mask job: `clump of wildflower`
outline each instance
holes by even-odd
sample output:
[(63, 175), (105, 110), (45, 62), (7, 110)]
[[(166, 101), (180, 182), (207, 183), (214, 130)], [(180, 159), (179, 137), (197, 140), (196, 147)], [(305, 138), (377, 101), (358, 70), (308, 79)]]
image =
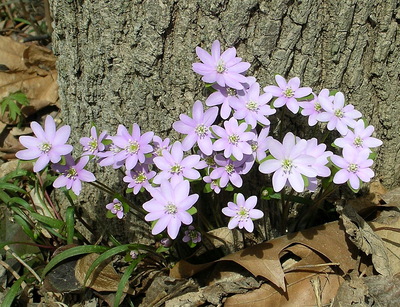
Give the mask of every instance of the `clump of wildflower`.
[(351, 187), (357, 191), (360, 187), (360, 182), (369, 182), (374, 175), (373, 169), (369, 168), (373, 165), (373, 160), (369, 159), (370, 150), (367, 148), (359, 150), (349, 145), (345, 145), (342, 153), (343, 157), (335, 155), (331, 156), (331, 161), (341, 169), (334, 175), (333, 182), (337, 184), (341, 184), (347, 181)]
[(218, 107), (213, 107), (204, 112), (203, 110), (203, 106), (201, 101), (196, 101), (193, 107), (192, 118), (184, 114), (180, 114), (180, 121), (178, 121), (173, 124), (173, 128), (177, 131), (183, 134), (187, 135), (184, 139), (182, 143), (182, 148), (185, 152), (189, 150), (197, 143), (200, 149), (203, 153), (207, 155), (211, 155), (213, 151), (213, 147), (212, 143), (211, 138), (214, 138), (211, 132), (210, 127), (214, 122), (218, 115)]
[(257, 196), (251, 196), (246, 200), (242, 193), (238, 193), (236, 197), (236, 203), (232, 202), (228, 202), (228, 206), (222, 209), (223, 214), (231, 218), (228, 224), (228, 228), (232, 229), (239, 226), (239, 229), (245, 228), (248, 232), (252, 232), (254, 229), (253, 219), (257, 219), (262, 218), (264, 215), (262, 211), (258, 209), (254, 209), (257, 203)]
[(186, 231), (185, 230), (184, 236), (182, 239), (182, 241), (186, 243), (190, 242), (197, 243), (201, 242), (201, 233), (195, 229), (191, 224)]
[(54, 119), (49, 114), (45, 120), (45, 125), (44, 129), (36, 122), (32, 122), (30, 126), (35, 136), (21, 136), (19, 139), (20, 143), (28, 149), (21, 150), (16, 153), (16, 158), (23, 160), (30, 160), (37, 159), (33, 168), (34, 172), (38, 172), (42, 170), (47, 166), (49, 162), (56, 163), (60, 161), (62, 156), (70, 153), (73, 148), (71, 145), (65, 144), (70, 136), (70, 126), (62, 126), (57, 131)]
[(89, 161), (89, 156), (84, 156), (79, 159), (76, 163), (70, 154), (65, 157), (66, 165), (56, 164), (52, 165), (53, 170), (61, 174), (53, 183), (53, 186), (56, 188), (65, 187), (72, 190), (76, 195), (79, 195), (82, 188), (82, 182), (92, 182), (96, 180), (95, 176), (90, 172), (84, 169)]
[(112, 202), (106, 205), (106, 207), (111, 213), (116, 215), (118, 219), (122, 219), (124, 216), (124, 211), (123, 204), (116, 198), (114, 198)]
[(101, 132), (99, 136), (97, 133), (97, 129), (93, 125), (90, 131), (91, 136), (89, 137), (84, 137), (80, 138), (80, 143), (83, 147), (84, 153), (83, 151), (82, 155), (92, 155), (97, 156), (98, 153), (103, 151), (105, 150), (105, 146), (102, 142), (107, 136), (107, 132), (105, 131)]
[(189, 226), (193, 221), (191, 214), (187, 212), (197, 201), (199, 197), (197, 194), (189, 195), (190, 185), (187, 180), (183, 180), (177, 183), (172, 183), (167, 180), (161, 182), (160, 187), (152, 188), (148, 190), (153, 198), (143, 204), (143, 208), (149, 213), (145, 216), (145, 221), (157, 221), (152, 230), (153, 235), (159, 234), (167, 228), (167, 232), (171, 239), (175, 239), (177, 236), (182, 223)]
[(300, 87), (300, 79), (297, 77), (291, 79), (287, 82), (282, 76), (276, 74), (275, 79), (278, 86), (273, 86), (273, 85), (265, 87), (264, 90), (267, 93), (273, 94), (271, 95), (278, 98), (273, 103), (274, 108), (279, 108), (285, 105), (287, 106), (287, 108), (295, 114), (299, 111), (299, 103), (297, 99), (305, 97), (312, 93), (312, 89), (309, 87)]
[(203, 63), (195, 63), (191, 66), (195, 72), (203, 76), (202, 80), (207, 83), (213, 83), (217, 82), (221, 87), (230, 87), (236, 89), (243, 89), (243, 83), (247, 82), (246, 77), (242, 73), (246, 71), (250, 67), (249, 63), (240, 61), (243, 59), (236, 57), (236, 49), (232, 47), (221, 53), (219, 40), (215, 40), (212, 45), (211, 50), (211, 54), (199, 47), (196, 47), (196, 53), (202, 62)]

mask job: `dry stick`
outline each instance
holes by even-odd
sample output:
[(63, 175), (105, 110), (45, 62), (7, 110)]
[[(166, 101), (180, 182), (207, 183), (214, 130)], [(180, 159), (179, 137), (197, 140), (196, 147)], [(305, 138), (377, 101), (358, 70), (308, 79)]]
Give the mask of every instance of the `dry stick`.
[(41, 283), (42, 281), (41, 279), (35, 271), (26, 263), (17, 255), (12, 251), (8, 245), (5, 245), (3, 248), (7, 251), (19, 262), (30, 271), (35, 278)]
[[(18, 279), (22, 277), (8, 264), (2, 260), (0, 258), (0, 265), (1, 265), (5, 268), (18, 280)], [(24, 280), (21, 284), (21, 286), (24, 290), (27, 286), (27, 285)]]
[(318, 277), (311, 279), (310, 281), (312, 285), (314, 292), (316, 300), (316, 303), (318, 307), (322, 307), (321, 296), (321, 286), (320, 281)]

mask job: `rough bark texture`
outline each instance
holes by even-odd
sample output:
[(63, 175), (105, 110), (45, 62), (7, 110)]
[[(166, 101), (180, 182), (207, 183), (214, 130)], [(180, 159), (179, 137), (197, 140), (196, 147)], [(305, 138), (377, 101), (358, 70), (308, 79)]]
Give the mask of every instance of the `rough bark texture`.
[[(208, 50), (215, 39), (219, 39), (223, 47), (236, 46), (239, 55), (253, 65), (247, 74), (256, 76), (262, 87), (274, 83), (274, 74), (280, 74), (289, 77), (299, 76), (305, 86), (311, 86), (317, 91), (323, 88), (343, 91), (348, 102), (353, 104), (361, 111), (368, 122), (376, 127), (376, 136), (383, 140), (384, 144), (379, 151), (376, 167), (377, 176), (389, 187), (400, 183), (400, 127), (399, 123), (400, 71), (399, 63), (400, 53), (400, 0), (302, 0), (274, 0), (270, 1), (250, 0), (152, 0), (84, 1), (72, 0), (67, 1), (51, 1), (54, 20), (53, 47), (58, 59), (60, 94), (63, 105), (63, 120), (74, 128), (73, 142), (77, 144), (80, 136), (88, 133), (92, 121), (114, 134), (117, 124), (130, 125), (136, 121), (144, 131), (153, 130), (157, 135), (174, 135), (170, 127), (182, 112), (187, 113), (196, 99), (204, 100), (200, 78), (191, 69), (191, 64), (196, 60), (195, 47), (199, 45)], [(90, 202), (97, 202), (97, 196), (91, 195)]]

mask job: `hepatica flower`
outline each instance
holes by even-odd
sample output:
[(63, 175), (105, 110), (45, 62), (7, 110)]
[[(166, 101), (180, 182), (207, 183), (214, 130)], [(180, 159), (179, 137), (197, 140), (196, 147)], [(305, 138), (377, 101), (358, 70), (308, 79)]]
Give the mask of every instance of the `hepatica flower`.
[(221, 87), (228, 87), (236, 89), (243, 89), (243, 83), (247, 83), (247, 78), (242, 74), (250, 67), (249, 63), (240, 61), (243, 59), (236, 57), (236, 49), (232, 47), (228, 49), (221, 54), (220, 46), (220, 42), (217, 40), (213, 42), (211, 49), (211, 54), (199, 47), (196, 47), (196, 53), (202, 62), (203, 63), (196, 63), (192, 64), (192, 67), (195, 72), (203, 76), (202, 80), (207, 83), (213, 83), (217, 82)]
[(268, 136), (270, 128), (269, 126), (266, 127), (261, 129), (260, 133), (258, 135), (255, 131), (255, 136), (249, 143), (251, 146), (253, 152), (253, 156), (257, 159), (258, 163), (266, 157), (266, 152), (268, 149), (268, 140), (272, 138), (271, 136)]
[(355, 110), (353, 105), (344, 105), (344, 101), (345, 101), (343, 93), (337, 92), (334, 97), (333, 101), (325, 97), (321, 97), (320, 100), (321, 105), (324, 110), (322, 113), (317, 116), (317, 120), (323, 122), (328, 122), (327, 126), (328, 130), (332, 130), (336, 129), (341, 135), (346, 135), (349, 130), (349, 127), (353, 128), (356, 123), (356, 119), (360, 118), (362, 115), (359, 111)]
[(187, 135), (182, 143), (182, 149), (185, 151), (190, 150), (196, 142), (203, 153), (207, 155), (211, 155), (213, 151), (213, 147), (211, 139), (213, 136), (211, 132), (210, 127), (214, 122), (218, 114), (218, 107), (213, 107), (204, 112), (203, 110), (203, 106), (201, 101), (196, 101), (193, 107), (192, 118), (184, 114), (180, 114), (180, 121), (178, 121), (173, 124), (173, 128), (177, 131), (183, 134)]
[(175, 182), (181, 181), (185, 178), (194, 180), (199, 178), (200, 174), (195, 168), (199, 163), (200, 159), (200, 155), (190, 155), (184, 158), (183, 155), (182, 144), (178, 141), (172, 145), (171, 152), (164, 150), (162, 156), (156, 157), (154, 159), (154, 163), (160, 170), (160, 171), (153, 180), (154, 183), (159, 184), (166, 179), (170, 179)]
[(347, 145), (349, 145), (359, 150), (367, 148), (373, 148), (378, 147), (382, 145), (382, 141), (378, 139), (371, 136), (374, 131), (374, 126), (369, 126), (365, 127), (365, 122), (361, 119), (359, 119), (354, 127), (354, 131), (349, 130), (346, 135), (342, 138), (337, 138), (334, 142), (335, 145), (342, 148)]
[(365, 182), (369, 182), (374, 175), (373, 170), (369, 167), (373, 165), (373, 160), (368, 159), (370, 152), (369, 148), (359, 150), (349, 145), (345, 145), (342, 153), (343, 157), (335, 155), (331, 156), (331, 161), (337, 166), (341, 169), (334, 175), (333, 182), (337, 184), (341, 184), (347, 181), (352, 188), (356, 190), (360, 189), (360, 181)]
[(320, 102), (321, 98), (327, 99), (328, 101), (332, 103), (334, 98), (334, 96), (330, 96), (329, 94), (329, 90), (328, 89), (324, 89), (317, 95), (319, 96), (315, 96), (313, 100), (309, 101), (304, 101), (301, 105), (303, 109), (302, 108), (301, 114), (304, 116), (308, 116), (308, 122), (309, 126), (314, 126), (318, 121), (317, 119), (318, 115), (324, 111), (322, 107)]
[(273, 86), (273, 85), (265, 87), (264, 91), (273, 95), (271, 96), (277, 97), (273, 104), (276, 109), (285, 105), (286, 105), (289, 110), (296, 114), (299, 109), (299, 103), (297, 99), (308, 96), (313, 90), (309, 87), (300, 87), (300, 79), (297, 77), (291, 79), (287, 82), (282, 76), (276, 74), (275, 79), (278, 86)]
[(155, 170), (150, 172), (147, 164), (137, 164), (132, 170), (128, 170), (126, 171), (126, 175), (123, 179), (124, 182), (128, 183), (128, 188), (133, 188), (133, 192), (135, 195), (139, 193), (142, 187), (146, 188), (150, 185), (149, 180), (153, 178), (156, 174)]
[(184, 180), (174, 184), (165, 179), (158, 188), (152, 188), (148, 190), (153, 198), (143, 204), (143, 208), (149, 213), (145, 216), (145, 221), (157, 221), (152, 230), (153, 235), (159, 234), (167, 228), (168, 235), (173, 239), (177, 237), (181, 224), (189, 225), (194, 221), (191, 215), (188, 211), (195, 204), (199, 197), (197, 194), (189, 195), (190, 185), (188, 181)]
[(147, 132), (142, 135), (140, 128), (137, 124), (133, 124), (132, 131), (131, 135), (128, 131), (125, 126), (119, 125), (116, 136), (112, 137), (111, 138), (114, 144), (121, 149), (114, 157), (114, 160), (117, 162), (125, 161), (125, 165), (127, 170), (133, 169), (138, 162), (143, 163), (145, 162), (145, 154), (149, 153), (153, 151), (153, 147), (149, 144), (152, 140), (154, 132)]
[(254, 229), (253, 219), (257, 219), (262, 218), (264, 215), (262, 211), (258, 209), (254, 209), (257, 203), (257, 196), (251, 196), (246, 200), (242, 193), (238, 193), (236, 197), (236, 203), (232, 202), (228, 202), (228, 206), (222, 209), (222, 212), (227, 216), (231, 218), (228, 224), (228, 228), (232, 229), (239, 226), (239, 229), (245, 228), (248, 232), (252, 232)]
[(124, 210), (123, 205), (119, 200), (115, 198), (112, 202), (106, 205), (106, 208), (111, 211), (111, 213), (116, 215), (118, 219), (122, 219), (124, 216)]
[(247, 123), (238, 124), (238, 121), (234, 118), (230, 118), (230, 120), (224, 122), (224, 128), (214, 125), (212, 128), (214, 133), (221, 138), (214, 142), (213, 146), (215, 151), (224, 151), (224, 155), (227, 159), (232, 155), (238, 160), (242, 160), (244, 154), (252, 154), (252, 150), (251, 145), (247, 142), (253, 139), (255, 135), (254, 132), (246, 132), (248, 125)]
[(274, 139), (268, 140), (268, 147), (272, 158), (266, 160), (260, 164), (259, 169), (260, 172), (268, 174), (273, 173), (272, 182), (275, 193), (281, 191), (285, 185), (289, 184), (296, 192), (303, 192), (305, 185), (303, 175), (307, 177), (316, 177), (318, 172), (310, 166), (315, 162), (315, 158), (304, 153), (307, 146), (307, 140), (299, 140), (296, 144), (296, 140), (294, 134), (290, 132), (285, 135), (282, 143)]
[(98, 153), (103, 151), (105, 150), (105, 146), (102, 142), (107, 136), (107, 132), (105, 131), (101, 132), (99, 136), (97, 133), (97, 130), (95, 126), (93, 126), (90, 131), (91, 136), (89, 137), (84, 137), (80, 138), (80, 143), (83, 147), (84, 153), (83, 151), (82, 155), (92, 155), (97, 156)]
[[(239, 188), (243, 185), (243, 181), (240, 175), (243, 169), (244, 162), (240, 161), (234, 161), (229, 158), (226, 158), (222, 155), (216, 155), (215, 159), (217, 166), (210, 174), (210, 178), (213, 180), (219, 180), (219, 187), (222, 188), (226, 187), (229, 182), (230, 182), (235, 186)], [(215, 188), (214, 191), (218, 191)]]
[(271, 108), (267, 103), (272, 99), (272, 95), (269, 93), (265, 93), (260, 96), (260, 85), (256, 81), (249, 89), (245, 91), (245, 94), (236, 98), (232, 100), (231, 105), (235, 111), (233, 116), (237, 119), (244, 119), (252, 128), (256, 127), (257, 123), (264, 125), (269, 125), (270, 123), (267, 117), (272, 114), (276, 113), (276, 110)]
[(201, 233), (195, 229), (191, 224), (186, 231), (185, 230), (184, 236), (182, 239), (182, 241), (186, 243), (188, 242), (199, 243), (201, 240)]
[(21, 150), (16, 153), (16, 158), (23, 160), (32, 160), (38, 158), (33, 168), (36, 173), (42, 170), (47, 166), (49, 162), (56, 163), (60, 161), (62, 156), (70, 153), (73, 148), (71, 145), (65, 144), (70, 136), (70, 126), (63, 126), (57, 130), (54, 120), (51, 116), (47, 116), (45, 120), (45, 125), (44, 129), (36, 122), (31, 122), (31, 128), (35, 136), (21, 136), (19, 139), (20, 143), (28, 149)]
[(170, 148), (170, 140), (169, 138), (165, 138), (163, 141), (159, 136), (154, 135), (153, 138), (153, 155), (154, 157), (158, 156), (162, 156), (162, 152), (165, 150), (169, 150)]
[(90, 172), (84, 169), (87, 164), (89, 160), (89, 156), (84, 156), (79, 159), (78, 162), (75, 162), (71, 155), (65, 156), (66, 165), (56, 164), (52, 166), (53, 170), (61, 174), (53, 183), (54, 188), (66, 187), (66, 189), (71, 189), (77, 195), (79, 195), (82, 188), (82, 182), (92, 182), (96, 180), (95, 176)]

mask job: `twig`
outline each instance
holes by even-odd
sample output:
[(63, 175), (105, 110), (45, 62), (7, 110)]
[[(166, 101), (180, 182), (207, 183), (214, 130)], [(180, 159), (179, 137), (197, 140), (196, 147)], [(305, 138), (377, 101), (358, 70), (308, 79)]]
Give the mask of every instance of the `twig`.
[[(18, 279), (22, 277), (8, 264), (2, 260), (0, 258), (0, 264), (5, 268), (18, 280)], [(27, 285), (24, 280), (21, 284), (21, 286), (24, 290), (27, 286)]]
[(42, 281), (41, 279), (35, 271), (26, 263), (17, 255), (12, 251), (8, 245), (5, 245), (3, 248), (7, 251), (19, 262), (30, 271), (35, 278), (41, 283)]

